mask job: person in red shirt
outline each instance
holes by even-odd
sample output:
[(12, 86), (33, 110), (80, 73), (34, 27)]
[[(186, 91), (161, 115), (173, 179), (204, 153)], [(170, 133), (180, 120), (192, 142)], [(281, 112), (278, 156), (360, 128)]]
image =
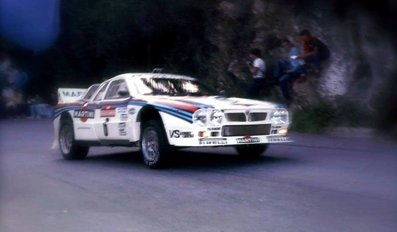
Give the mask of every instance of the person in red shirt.
[(300, 57), (300, 58), (304, 60), (306, 68), (307, 69), (313, 69), (314, 72), (319, 72), (321, 69), (322, 64), (327, 60), (328, 60), (330, 56), (330, 52), (327, 46), (322, 41), (315, 37), (311, 35), (310, 31), (306, 30), (302, 30), (299, 34), (301, 44), (303, 53)]

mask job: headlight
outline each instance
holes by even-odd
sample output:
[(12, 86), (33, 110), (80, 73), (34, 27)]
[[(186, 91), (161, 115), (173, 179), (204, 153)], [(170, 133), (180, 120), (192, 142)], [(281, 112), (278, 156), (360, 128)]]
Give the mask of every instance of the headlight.
[(221, 125), (222, 121), (223, 121), (224, 115), (222, 111), (218, 110), (206, 109), (202, 109), (204, 110), (199, 110), (194, 113), (193, 116), (193, 122), (199, 125), (200, 126), (209, 126), (207, 125), (213, 126), (217, 126)]
[(216, 126), (220, 126), (222, 122), (223, 118), (223, 113), (221, 111), (217, 110), (213, 110), (210, 114), (209, 121), (211, 125)]
[(193, 122), (198, 124), (200, 126), (206, 126), (207, 122), (207, 112), (203, 110), (199, 110), (195, 112), (193, 116)]
[(281, 109), (283, 108), (279, 109), (278, 109), (273, 112), (272, 115), (271, 119), (272, 123), (277, 124), (284, 124), (289, 122), (288, 119), (289, 121), (288, 115), (288, 111), (285, 109)]

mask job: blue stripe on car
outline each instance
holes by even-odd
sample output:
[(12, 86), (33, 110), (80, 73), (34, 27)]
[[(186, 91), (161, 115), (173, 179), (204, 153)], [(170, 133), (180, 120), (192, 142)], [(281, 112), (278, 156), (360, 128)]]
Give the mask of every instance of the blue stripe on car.
[[(192, 123), (192, 113), (184, 110), (179, 109), (174, 107), (161, 105), (150, 105), (152, 106), (156, 109), (160, 111), (171, 115), (186, 121)], [(94, 106), (89, 104), (87, 109), (92, 110), (99, 109), (104, 105), (111, 105), (115, 107), (124, 107), (127, 105), (143, 106), (148, 105), (146, 102), (135, 101), (131, 101), (126, 104), (116, 103), (110, 104), (102, 103)], [(78, 110), (82, 109), (83, 106), (65, 106), (54, 111), (54, 118), (58, 117), (58, 116), (67, 111), (74, 110)]]

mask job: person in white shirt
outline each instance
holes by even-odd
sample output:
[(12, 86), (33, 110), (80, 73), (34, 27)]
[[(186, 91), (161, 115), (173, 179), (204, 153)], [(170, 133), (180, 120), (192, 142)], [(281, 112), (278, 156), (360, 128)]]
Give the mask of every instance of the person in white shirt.
[(249, 87), (247, 95), (250, 98), (257, 98), (259, 97), (259, 93), (264, 83), (265, 73), (266, 69), (266, 65), (265, 61), (261, 58), (261, 53), (260, 49), (256, 48), (250, 49), (249, 56), (251, 60), (248, 63), (248, 67), (252, 75), (252, 81)]

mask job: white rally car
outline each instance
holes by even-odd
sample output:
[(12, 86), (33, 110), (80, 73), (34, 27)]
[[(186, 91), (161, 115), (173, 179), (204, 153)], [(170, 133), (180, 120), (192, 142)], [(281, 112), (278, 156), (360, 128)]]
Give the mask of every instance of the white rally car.
[(177, 75), (156, 73), (127, 73), (115, 77), (98, 84), (93, 85), (82, 95), (80, 89), (59, 89), (59, 101), (55, 111), (54, 127), (55, 133), (54, 146), (59, 146), (61, 153), (65, 159), (81, 159), (86, 157), (90, 146), (100, 145), (111, 146), (140, 146), (144, 162), (150, 167), (158, 167), (165, 163), (173, 148), (198, 147), (234, 146), (239, 154), (246, 156), (259, 156), (265, 151), (269, 143), (277, 143), (288, 142), (287, 132), (290, 121), (288, 112), (283, 106), (268, 102), (238, 98), (229, 98), (208, 94), (195, 78)]

